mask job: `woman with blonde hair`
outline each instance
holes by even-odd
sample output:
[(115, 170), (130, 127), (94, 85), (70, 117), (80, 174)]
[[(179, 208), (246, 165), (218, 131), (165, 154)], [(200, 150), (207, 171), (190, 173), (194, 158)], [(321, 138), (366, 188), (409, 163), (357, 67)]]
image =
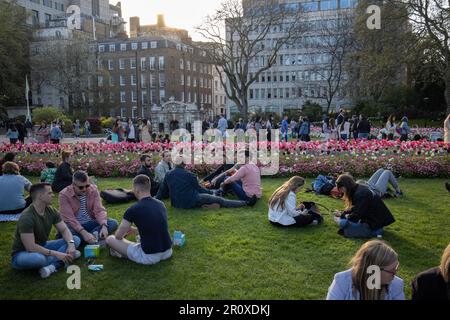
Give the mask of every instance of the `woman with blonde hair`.
[(439, 267), (435, 267), (425, 271), (417, 275), (412, 282), (412, 300), (450, 300), (450, 243), (445, 250), (441, 258), (441, 262)]
[(277, 226), (288, 227), (292, 226), (301, 227), (312, 224), (318, 224), (323, 222), (323, 217), (319, 214), (307, 209), (303, 203), (297, 209), (296, 204), (296, 195), (305, 184), (305, 180), (299, 176), (295, 176), (286, 182), (274, 192), (269, 201), (269, 207), (268, 218), (271, 223)]
[(389, 245), (382, 241), (378, 240), (372, 240), (362, 245), (350, 262), (351, 269), (336, 274), (327, 294), (327, 300), (405, 300), (403, 280), (396, 276), (399, 266), (398, 255)]

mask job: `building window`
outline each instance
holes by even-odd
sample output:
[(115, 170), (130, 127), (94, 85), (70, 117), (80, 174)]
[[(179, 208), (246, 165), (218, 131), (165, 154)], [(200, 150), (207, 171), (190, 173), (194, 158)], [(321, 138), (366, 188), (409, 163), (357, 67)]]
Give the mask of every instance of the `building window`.
[(92, 3), (92, 15), (95, 16), (100, 16), (100, 7), (99, 0), (93, 0)]
[(189, 76), (187, 76), (187, 86), (191, 86), (191, 77)]
[(131, 58), (130, 61), (130, 65), (131, 69), (136, 69), (136, 60), (135, 58)]
[(121, 51), (126, 51), (127, 49), (127, 45), (128, 44), (124, 43), (120, 45)]
[(141, 88), (146, 88), (146, 76), (143, 74), (141, 74)]
[(197, 82), (198, 82), (197, 78), (193, 78), (193, 87), (197, 87)]
[(103, 86), (103, 76), (98, 76), (98, 86), (101, 87)]
[(136, 43), (132, 43), (131, 46), (132, 50), (137, 50), (138, 46), (138, 44)]
[(157, 42), (156, 41), (152, 41), (150, 44), (150, 47), (153, 49), (157, 48)]
[(320, 3), (320, 9), (323, 10), (330, 10), (337, 9), (337, 0), (322, 0)]
[(109, 51), (111, 52), (115, 52), (115, 45), (114, 44), (110, 44), (109, 47)]
[(134, 106), (132, 108), (132, 117), (134, 120), (137, 116), (137, 108), (138, 107)]
[(137, 81), (136, 76), (137, 75), (133, 74), (131, 76), (131, 85), (136, 86)]
[(103, 45), (99, 45), (99, 52), (105, 52), (105, 46)]
[(165, 63), (164, 56), (160, 56), (159, 59), (159, 68), (160, 70), (164, 70), (165, 66)]
[(183, 87), (184, 83), (184, 76), (182, 73), (180, 77), (181, 81), (181, 84)]
[(108, 60), (108, 68), (109, 70), (113, 70), (114, 68), (113, 60)]
[(191, 103), (191, 92), (188, 92), (188, 103)]
[(123, 70), (124, 68), (125, 70), (125, 60), (123, 59), (119, 59), (119, 68)]
[(165, 87), (165, 75), (164, 73), (160, 73), (159, 76), (159, 85), (161, 88)]
[(115, 86), (115, 80), (113, 76), (110, 76), (109, 79), (109, 84), (111, 87)]
[(357, 3), (357, 0), (340, 0), (340, 8), (352, 8), (356, 7)]
[(143, 90), (141, 94), (141, 100), (144, 105), (147, 105), (149, 103), (148, 98), (147, 91), (145, 90)]
[(150, 77), (150, 87), (155, 88), (156, 86), (156, 76), (155, 74), (151, 74)]
[(131, 98), (132, 102), (137, 102), (137, 95), (135, 90), (132, 90), (131, 93)]
[(186, 64), (186, 68), (189, 72), (190, 70), (190, 61), (187, 61)]
[(197, 71), (197, 65), (194, 61), (193, 66), (193, 71)]
[(112, 92), (110, 92), (109, 98), (109, 102), (115, 102), (115, 94)]
[(125, 107), (121, 107), (120, 112), (120, 114), (121, 118), (125, 118), (126, 116), (126, 109)]
[(120, 99), (121, 103), (127, 102), (126, 101), (126, 92), (122, 91), (120, 93)]
[(184, 102), (185, 102), (185, 94), (183, 90), (181, 93), (181, 101)]
[(148, 42), (142, 42), (141, 45), (141, 47), (143, 50), (148, 49)]
[(165, 90), (161, 90), (159, 91), (160, 95), (159, 93), (160, 97), (160, 101), (162, 102), (165, 101)]
[(125, 76), (124, 75), (120, 75), (120, 86), (125, 86), (126, 85)]
[(32, 22), (33, 26), (38, 26), (39, 24), (39, 12), (35, 10), (32, 10)]
[(49, 14), (45, 14), (45, 26), (48, 27), (49, 27), (50, 19), (51, 21), (51, 15)]
[(145, 71), (146, 69), (146, 57), (141, 57), (140, 61), (141, 61), (140, 67), (141, 65), (141, 71)]
[(155, 57), (149, 57), (149, 64), (150, 70), (155, 70)]
[(180, 69), (183, 70), (184, 68), (184, 60), (182, 59), (180, 59)]

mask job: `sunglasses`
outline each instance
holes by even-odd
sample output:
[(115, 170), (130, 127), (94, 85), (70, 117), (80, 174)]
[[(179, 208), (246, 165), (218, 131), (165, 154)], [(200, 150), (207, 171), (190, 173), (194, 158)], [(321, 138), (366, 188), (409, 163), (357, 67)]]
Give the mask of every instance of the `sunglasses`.
[(88, 184), (86, 185), (81, 186), (75, 185), (79, 190), (84, 190), (89, 188), (90, 186), (90, 184)]

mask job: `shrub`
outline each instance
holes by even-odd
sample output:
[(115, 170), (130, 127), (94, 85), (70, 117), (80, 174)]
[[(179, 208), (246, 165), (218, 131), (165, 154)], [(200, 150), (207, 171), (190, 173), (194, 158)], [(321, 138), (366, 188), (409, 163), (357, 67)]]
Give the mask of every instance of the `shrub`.
[(316, 103), (312, 103), (312, 102), (308, 100), (304, 104), (302, 108), (302, 114), (303, 116), (307, 116), (309, 120), (314, 122), (317, 121), (321, 121), (322, 119), (323, 110), (320, 104)]
[[(69, 122), (71, 123), (71, 121), (64, 113), (61, 109), (53, 107), (43, 107), (41, 108), (37, 108), (33, 110), (32, 121), (33, 119), (34, 124), (39, 125), (42, 121), (46, 121), (48, 125), (49, 124), (54, 121), (57, 120), (62, 120), (65, 124)], [(68, 125), (63, 126), (66, 128)]]
[(101, 127), (104, 128), (108, 128), (112, 129), (114, 122), (115, 119), (111, 117), (107, 118), (105, 117), (101, 117), (103, 118), (100, 118)]

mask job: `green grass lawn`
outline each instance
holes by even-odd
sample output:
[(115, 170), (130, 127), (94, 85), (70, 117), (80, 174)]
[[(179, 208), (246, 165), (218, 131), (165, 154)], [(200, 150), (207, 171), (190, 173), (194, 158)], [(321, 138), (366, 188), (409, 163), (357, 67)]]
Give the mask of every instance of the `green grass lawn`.
[[(87, 270), (82, 257), (77, 263), (81, 268), (81, 290), (70, 290), (65, 286), (68, 275), (62, 270), (47, 279), (41, 279), (36, 271), (21, 272), (11, 269), (10, 255), (15, 223), (0, 223), (0, 299), (324, 299), (334, 274), (347, 268), (348, 261), (364, 241), (347, 239), (337, 235), (337, 227), (328, 213), (324, 225), (298, 229), (282, 229), (271, 226), (267, 219), (267, 201), (274, 189), (283, 183), (283, 179), (263, 179), (264, 196), (254, 208), (209, 210), (175, 210), (167, 203), (170, 233), (177, 229), (186, 233), (186, 245), (181, 248), (175, 248), (173, 258), (153, 266), (141, 266), (128, 261), (109, 257), (107, 250), (103, 250), (97, 263), (104, 264), (104, 271), (93, 273)], [(443, 250), (450, 241), (450, 197), (444, 187), (444, 180), (399, 180), (406, 198), (386, 200), (397, 221), (386, 229), (384, 239), (390, 243), (400, 256), (400, 267), (399, 276), (404, 279), (407, 298), (411, 296), (410, 281), (416, 273), (437, 265)], [(342, 209), (344, 204), (340, 201), (301, 192), (298, 197), (303, 200), (314, 201), (333, 209)], [(98, 179), (100, 189), (119, 187), (131, 188), (131, 181), (127, 179)], [(109, 215), (120, 221), (127, 205), (107, 205)]]

